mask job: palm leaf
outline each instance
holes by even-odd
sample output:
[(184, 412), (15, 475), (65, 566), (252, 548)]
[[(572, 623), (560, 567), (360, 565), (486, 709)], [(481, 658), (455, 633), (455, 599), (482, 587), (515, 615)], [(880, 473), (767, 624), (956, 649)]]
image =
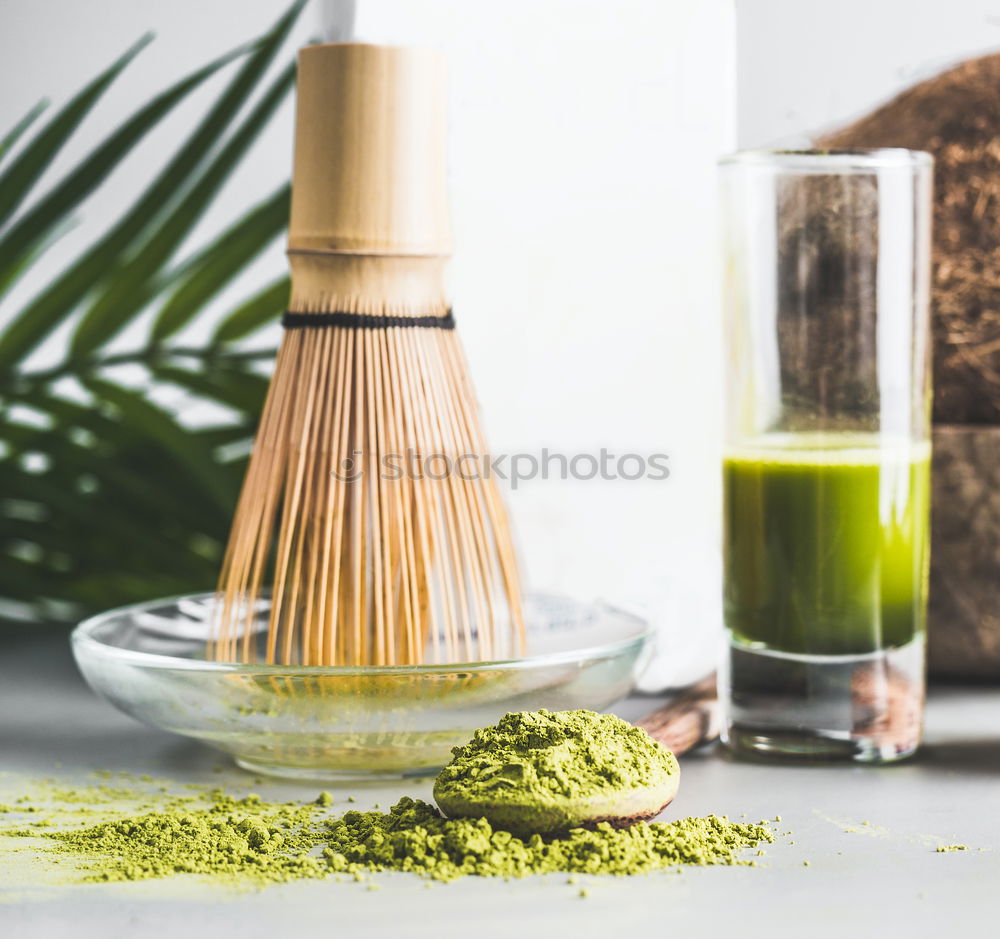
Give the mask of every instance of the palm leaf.
[[(131, 247), (158, 217), (163, 208), (177, 198), (246, 100), (271, 62), (303, 4), (303, 0), (298, 0), (251, 51), (246, 62), (192, 134), (131, 210), (127, 212), (105, 237), (87, 251), (21, 312), (17, 320), (0, 340), (0, 373), (12, 361), (25, 355), (68, 316), (88, 293), (103, 280), (118, 281), (117, 275)], [(198, 218), (215, 193), (209, 192), (198, 209)], [(217, 64), (222, 65), (233, 53)]]
[[(150, 284), (202, 216), (206, 207), (216, 195), (290, 89), (294, 78), (294, 69), (289, 68), (279, 76), (267, 93), (176, 207), (153, 234), (120, 270), (84, 316), (71, 342), (71, 351), (77, 355), (84, 354), (112, 336), (143, 308), (141, 300), (147, 298)], [(251, 62), (256, 67), (249, 73), (246, 67), (234, 81), (253, 85), (263, 73), (276, 48), (270, 44), (263, 44)]]
[(157, 96), (114, 132), (42, 199), (8, 228), (0, 239), (0, 281), (7, 270), (19, 264), (32, 247), (94, 191), (113, 171), (118, 164), (151, 129), (184, 98), (233, 57), (228, 55), (189, 76), (165, 92)]
[(63, 218), (60, 226), (51, 230), (42, 238), (38, 239), (34, 245), (24, 252), (18, 262), (8, 266), (6, 270), (0, 272), (0, 300), (10, 288), (26, 270), (32, 266), (44, 253), (64, 236), (76, 227), (78, 221), (72, 218), (68, 219)]
[(152, 339), (158, 342), (164, 340), (182, 328), (217, 294), (221, 287), (242, 271), (284, 228), (288, 219), (290, 200), (290, 188), (285, 186), (249, 214), (239, 228), (228, 232), (214, 242), (169, 298), (153, 324)]
[(219, 344), (231, 342), (244, 338), (274, 319), (286, 308), (290, 292), (290, 279), (286, 276), (273, 282), (239, 306), (220, 323), (213, 336), (213, 343)]
[(0, 160), (14, 147), (19, 139), (45, 110), (49, 103), (47, 99), (43, 99), (32, 107), (18, 123), (5, 135), (0, 140)]
[(98, 76), (68, 103), (8, 167), (0, 177), (0, 225), (4, 224), (18, 208), (59, 151), (107, 88), (141, 50), (152, 41), (152, 34), (146, 34), (128, 50), (109, 68)]
[[(204, 247), (179, 255), (190, 234), (290, 90), (295, 70), (282, 67), (267, 87), (260, 87), (306, 0), (296, 0), (263, 37), (212, 62), (170, 86), (129, 117), (39, 198), (30, 192), (108, 86), (148, 41), (146, 37), (98, 76), (31, 137), (46, 102), (34, 106), (0, 141), (0, 221), (0, 471), (0, 617), (66, 619), (104, 607), (162, 594), (204, 589), (213, 584), (245, 463), (245, 451), (268, 386), (256, 367), (272, 350), (241, 347), (240, 341), (281, 313), (288, 296), (288, 277), (273, 278), (208, 326), (213, 338), (201, 346), (173, 342), (284, 230), (288, 212), (288, 185), (251, 207)], [(17, 311), (1, 305), (6, 289), (31, 273), (36, 260), (59, 240), (89, 196), (110, 178), (139, 141), (198, 86), (232, 62), (237, 70), (191, 133), (128, 209)], [(60, 327), (69, 328), (71, 339), (63, 357), (53, 365), (32, 370), (29, 358)], [(107, 348), (122, 329), (151, 307), (154, 312), (147, 335), (132, 348)], [(189, 414), (210, 413), (190, 427)], [(131, 366), (127, 382), (115, 366)]]
[(145, 307), (153, 292), (154, 280), (201, 217), (205, 209), (264, 127), (291, 87), (294, 73), (290, 68), (284, 72), (247, 118), (194, 186), (164, 221), (137, 255), (119, 271), (106, 290), (85, 313), (71, 342), (71, 353), (83, 356), (111, 338)]
[[(108, 176), (141, 137), (154, 128), (166, 114), (201, 83), (229, 62), (237, 53), (230, 53), (186, 78), (139, 110), (125, 125), (113, 134), (39, 204), (16, 224), (0, 236), (0, 283), (8, 285), (27, 267), (27, 253), (44, 233), (56, 225)], [(32, 303), (8, 326), (0, 340), (0, 372), (34, 348), (72, 309), (71, 303), (45, 303), (44, 299), (52, 294), (52, 287), (39, 302)], [(88, 252), (82, 260), (90, 277), (101, 271), (101, 258), (93, 256), (94, 252)], [(85, 286), (74, 277), (68, 286), (76, 297)], [(65, 274), (54, 286), (57, 290), (66, 280)]]

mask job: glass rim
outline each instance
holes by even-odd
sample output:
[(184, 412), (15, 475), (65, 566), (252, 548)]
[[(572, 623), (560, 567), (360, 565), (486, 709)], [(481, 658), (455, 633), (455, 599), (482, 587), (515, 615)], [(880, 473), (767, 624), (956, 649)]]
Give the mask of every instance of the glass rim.
[[(571, 650), (534, 654), (514, 658), (414, 665), (326, 666), (250, 663), (189, 658), (126, 648), (100, 638), (94, 634), (112, 620), (147, 612), (182, 601), (206, 601), (218, 599), (215, 591), (194, 594), (178, 595), (114, 608), (87, 618), (70, 632), (71, 645), (105, 661), (114, 661), (140, 668), (169, 669), (192, 673), (240, 674), (246, 676), (281, 676), (291, 678), (334, 676), (446, 675), (458, 672), (529, 671), (562, 665), (574, 665), (623, 653), (634, 647), (640, 650), (654, 640), (656, 630), (646, 618), (605, 601), (593, 601), (589, 606), (599, 606), (636, 623), (636, 634)], [(533, 594), (541, 598), (556, 596), (551, 594)]]
[(739, 150), (723, 156), (718, 161), (719, 167), (731, 167), (738, 166), (771, 168), (779, 170), (809, 172), (863, 172), (887, 168), (920, 169), (933, 167), (934, 157), (926, 151), (887, 147), (883, 148), (832, 148), (828, 149), (792, 148), (768, 148)]

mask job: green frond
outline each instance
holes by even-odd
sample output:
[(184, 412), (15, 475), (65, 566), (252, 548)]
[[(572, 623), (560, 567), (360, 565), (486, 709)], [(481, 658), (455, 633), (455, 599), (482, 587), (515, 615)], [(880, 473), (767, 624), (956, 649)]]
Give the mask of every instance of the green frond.
[(152, 40), (152, 34), (146, 34), (129, 49), (109, 68), (98, 76), (68, 103), (0, 175), (0, 226), (9, 219), (27, 197), (35, 184), (85, 117), (114, 80), (126, 67)]
[(29, 110), (7, 134), (0, 138), (0, 161), (13, 148), (21, 137), (47, 108), (50, 102), (46, 99), (42, 99)]
[[(0, 621), (13, 610), (42, 619), (71, 619), (98, 609), (166, 594), (213, 587), (253, 432), (269, 384), (255, 366), (273, 352), (239, 346), (240, 341), (279, 315), (288, 300), (288, 279), (283, 274), (207, 325), (212, 338), (203, 345), (178, 345), (172, 338), (203, 313), (286, 228), (290, 193), (287, 184), (251, 207), (205, 247), (178, 258), (183, 244), (292, 88), (295, 68), (290, 64), (262, 86), (306, 0), (296, 0), (265, 35), (186, 76), (138, 109), (39, 197), (32, 190), (107, 88), (152, 37), (145, 36), (42, 125), (39, 120), (49, 103), (42, 100), (0, 139), (0, 488)], [(137, 144), (200, 85), (232, 63), (237, 70), (193, 130), (120, 217), (16, 311), (2, 305), (5, 295), (76, 221), (86, 199), (111, 177)], [(29, 368), (29, 356), (60, 327), (72, 329), (64, 358), (43, 370)], [(155, 311), (148, 339), (129, 350), (108, 343), (149, 308)], [(132, 367), (126, 383), (118, 366)]]

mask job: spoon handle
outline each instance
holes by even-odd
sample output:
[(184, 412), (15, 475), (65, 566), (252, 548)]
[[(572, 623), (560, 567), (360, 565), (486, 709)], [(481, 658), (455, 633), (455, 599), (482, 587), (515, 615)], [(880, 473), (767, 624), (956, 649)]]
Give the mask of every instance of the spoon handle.
[(715, 673), (693, 685), (662, 707), (636, 722), (636, 726), (646, 730), (651, 736), (677, 756), (718, 737), (720, 729), (720, 714)]

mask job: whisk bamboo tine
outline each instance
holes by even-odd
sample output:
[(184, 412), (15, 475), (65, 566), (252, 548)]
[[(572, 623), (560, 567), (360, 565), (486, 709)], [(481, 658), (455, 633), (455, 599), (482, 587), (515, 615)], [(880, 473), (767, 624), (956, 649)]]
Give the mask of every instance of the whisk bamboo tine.
[(331, 607), (329, 590), (331, 575), (331, 556), (333, 549), (333, 514), (335, 477), (331, 467), (336, 466), (337, 454), (337, 437), (335, 419), (335, 401), (339, 383), (337, 367), (343, 333), (339, 331), (329, 331), (329, 371), (325, 385), (323, 412), (324, 418), (320, 431), (325, 460), (321, 460), (317, 470), (318, 500), (321, 506), (321, 529), (315, 554), (317, 558), (316, 587), (316, 637), (312, 664), (319, 664), (327, 660), (328, 636), (330, 628), (329, 615)]
[(373, 636), (374, 662), (378, 665), (387, 664), (391, 656), (386, 606), (386, 556), (389, 552), (387, 519), (385, 515), (384, 494), (380, 458), (384, 450), (380, 432), (379, 400), (381, 375), (375, 364), (372, 332), (367, 330), (361, 335), (367, 380), (364, 387), (366, 411), (366, 447), (369, 477), (366, 481), (369, 497), (370, 534), (372, 575)]
[[(446, 518), (459, 605), (460, 616), (467, 657), (472, 660), (480, 657), (473, 635), (472, 623), (475, 618), (479, 628), (483, 627), (484, 611), (478, 592), (480, 585), (477, 579), (473, 555), (473, 538), (468, 517), (465, 488), (454, 467), (448, 467), (443, 484), (450, 509)], [(441, 386), (440, 377), (435, 360), (436, 352), (432, 339), (416, 345), (429, 386), (437, 389), (437, 393), (428, 398), (428, 410), (434, 429), (435, 438), (439, 445), (437, 452), (453, 460), (459, 455), (445, 411), (447, 398), (440, 394)]]
[[(435, 556), (434, 533), (436, 506), (432, 491), (420, 479), (408, 478), (408, 489), (413, 501), (413, 518), (414, 540), (419, 549), (415, 552), (413, 568), (414, 585), (417, 595), (420, 628), (417, 638), (419, 644), (415, 654), (420, 658), (429, 632), (435, 661), (441, 661), (441, 634), (444, 627), (445, 660), (454, 660), (454, 629), (450, 600), (445, 603), (442, 613), (443, 624), (439, 625), (434, 603), (432, 572), (429, 561)], [(407, 435), (406, 460), (419, 456), (419, 442), (425, 435), (422, 419), (414, 413), (413, 403), (417, 398), (418, 390), (413, 378), (408, 348), (402, 330), (398, 330), (395, 347), (396, 362), (401, 392), (400, 396), (401, 412)], [(404, 471), (410, 476), (411, 466)]]
[(305, 552), (302, 561), (306, 568), (302, 616), (303, 628), (301, 651), (303, 664), (316, 664), (320, 659), (318, 644), (322, 639), (323, 619), (323, 584), (326, 572), (321, 566), (325, 551), (324, 538), (326, 531), (326, 491), (330, 476), (328, 467), (330, 463), (329, 390), (335, 380), (330, 364), (332, 335), (330, 331), (319, 331), (317, 357), (322, 365), (317, 385), (317, 413), (314, 425), (318, 443), (311, 456), (306, 485), (312, 500), (310, 521), (306, 526), (304, 546), (299, 546)]
[[(412, 406), (414, 402), (431, 402), (431, 391), (426, 384), (425, 376), (420, 370), (419, 361), (409, 335), (403, 333), (402, 340), (408, 375), (412, 383), (410, 387), (411, 414), (419, 440), (425, 441), (423, 447), (416, 447), (415, 471), (417, 487), (425, 496), (428, 542), (428, 552), (425, 556), (424, 568), (429, 584), (435, 586), (446, 638), (446, 656), (453, 661), (458, 655), (458, 622), (461, 617), (461, 610), (456, 608), (462, 597), (461, 584), (448, 566), (454, 555), (447, 550), (450, 546), (446, 495), (438, 480), (428, 478), (421, 461), (441, 448), (431, 425), (430, 406), (418, 408)], [(435, 598), (432, 592), (431, 600), (433, 612)]]
[[(364, 491), (360, 485), (351, 486), (351, 524), (348, 529), (352, 537), (351, 551), (352, 565), (352, 602), (351, 635), (353, 643), (350, 664), (359, 664), (366, 659), (364, 644), (363, 621), (366, 610), (365, 585), (365, 548), (366, 521), (364, 515)], [(355, 393), (354, 402), (354, 453), (360, 457), (364, 452), (364, 426), (363, 395)], [(360, 344), (360, 336), (355, 341), (353, 376), (356, 388), (364, 388), (364, 374)]]
[[(286, 473), (285, 493), (277, 551), (276, 574), (272, 600), (271, 622), (276, 644), (278, 635), (282, 636), (281, 652), (283, 661), (294, 662), (294, 602), (297, 596), (298, 586), (294, 566), (294, 553), (297, 534), (305, 520), (301, 517), (303, 486), (315, 389), (316, 361), (309, 362), (306, 354), (310, 349), (311, 343), (308, 332), (303, 332), (299, 345), (305, 361), (307, 374), (301, 382), (302, 393), (295, 396), (292, 415), (291, 454)], [(292, 593), (292, 603), (288, 602), (288, 592)], [(272, 653), (269, 642), (269, 662)]]
[[(492, 475), (485, 475), (482, 480), (485, 497), (485, 505), (489, 518), (489, 530), (493, 532), (499, 554), (500, 572), (508, 600), (509, 614), (513, 622), (514, 630), (512, 653), (523, 654), (526, 647), (526, 635), (516, 553), (497, 481)], [(445, 352), (452, 362), (451, 374), (464, 391), (455, 393), (455, 400), (465, 411), (464, 424), (470, 435), (470, 445), (473, 451), (487, 458), (489, 451), (481, 423), (477, 420), (475, 395), (471, 385), (467, 360), (461, 343), (457, 340), (445, 344)]]
[[(497, 479), (491, 474), (482, 479), (485, 496), (485, 506), (489, 519), (489, 528), (495, 537), (499, 556), (498, 560), (508, 612), (513, 624), (510, 655), (524, 654), (527, 646), (526, 624), (524, 619), (518, 560), (512, 532), (507, 522), (507, 516)], [(474, 414), (470, 414), (466, 421), (472, 435), (472, 446), (488, 460), (489, 448), (484, 433)], [(460, 341), (451, 344), (449, 352), (458, 360), (455, 374), (466, 376), (467, 383), (468, 367)], [(467, 408), (475, 408), (475, 398), (471, 394), (461, 399)]]
[[(309, 588), (313, 580), (304, 576), (304, 570), (307, 566), (307, 545), (315, 518), (313, 475), (319, 452), (316, 442), (319, 438), (317, 423), (317, 401), (321, 395), (324, 367), (321, 351), (324, 342), (322, 330), (306, 334), (304, 349), (312, 364), (304, 390), (302, 429), (303, 438), (298, 454), (299, 462), (297, 467), (296, 486), (299, 491), (295, 530), (290, 559), (290, 588), (285, 595), (285, 661), (303, 660), (310, 645), (313, 622), (307, 607)], [(297, 643), (292, 624), (296, 617), (299, 621), (300, 636)], [(298, 615), (302, 606), (302, 616)]]
[[(481, 499), (481, 470), (471, 473), (455, 472), (460, 484), (457, 488), (463, 497), (461, 511), (463, 522), (467, 525), (478, 562), (475, 572), (479, 581), (477, 617), (479, 624), (477, 634), (480, 646), (480, 657), (489, 658), (493, 656), (492, 639), (496, 626), (494, 619), (495, 607), (492, 565), (485, 527), (485, 519)], [(460, 406), (463, 396), (460, 390), (452, 388), (453, 394), (443, 396), (445, 422), (444, 427), (452, 451), (460, 459), (477, 452), (465, 423), (467, 415)], [(454, 335), (437, 337), (441, 355), (434, 362), (438, 378), (446, 388), (452, 377), (448, 372), (449, 361), (446, 349), (454, 340)]]
[(336, 481), (334, 488), (335, 493), (333, 506), (334, 520), (331, 597), (333, 602), (331, 612), (332, 634), (328, 647), (330, 654), (325, 661), (330, 662), (343, 660), (343, 655), (334, 653), (341, 650), (345, 631), (343, 626), (341, 612), (344, 608), (340, 593), (343, 587), (342, 570), (344, 521), (346, 509), (346, 488), (341, 476), (345, 468), (344, 461), (348, 458), (347, 449), (349, 437), (347, 390), (354, 335), (353, 331), (344, 331), (340, 334), (341, 348), (337, 362), (339, 378), (333, 419), (334, 427), (339, 428), (332, 472)]
[[(222, 640), (214, 652), (219, 659), (236, 659), (236, 638), (235, 631), (240, 605), (245, 605), (247, 622), (243, 634), (242, 658), (246, 661), (252, 660), (255, 648), (251, 643), (252, 626), (259, 583), (263, 565), (260, 542), (269, 536), (273, 515), (273, 499), (268, 499), (261, 509), (264, 522), (263, 536), (256, 544), (253, 538), (242, 535), (255, 524), (253, 508), (258, 505), (262, 485), (269, 496), (276, 496), (276, 487), (267, 483), (276, 479), (280, 469), (278, 465), (284, 448), (280, 443), (287, 424), (284, 419), (290, 385), (276, 381), (269, 390), (263, 411), (256, 452), (260, 454), (249, 467), (237, 508), (231, 537), (224, 562), (222, 580), (226, 587), (220, 625)], [(276, 374), (280, 374), (294, 352), (290, 347), (283, 347), (279, 352), (276, 364)], [(247, 593), (247, 576), (251, 587)], [(255, 569), (259, 576), (254, 579)]]
[[(413, 656), (407, 637), (412, 628), (406, 548), (408, 520), (403, 508), (400, 481), (392, 477), (391, 463), (380, 460), (380, 476), (385, 489), (385, 515), (384, 519), (385, 539), (389, 543), (391, 538), (392, 555), (387, 564), (387, 604), (391, 609), (390, 664), (397, 664), (397, 647), (402, 646), (401, 655), (405, 661), (411, 661)], [(400, 451), (402, 443), (399, 436), (395, 403), (395, 387), (391, 379), (392, 373), (387, 350), (388, 333), (377, 330), (373, 335), (379, 382), (380, 455), (387, 461)]]

